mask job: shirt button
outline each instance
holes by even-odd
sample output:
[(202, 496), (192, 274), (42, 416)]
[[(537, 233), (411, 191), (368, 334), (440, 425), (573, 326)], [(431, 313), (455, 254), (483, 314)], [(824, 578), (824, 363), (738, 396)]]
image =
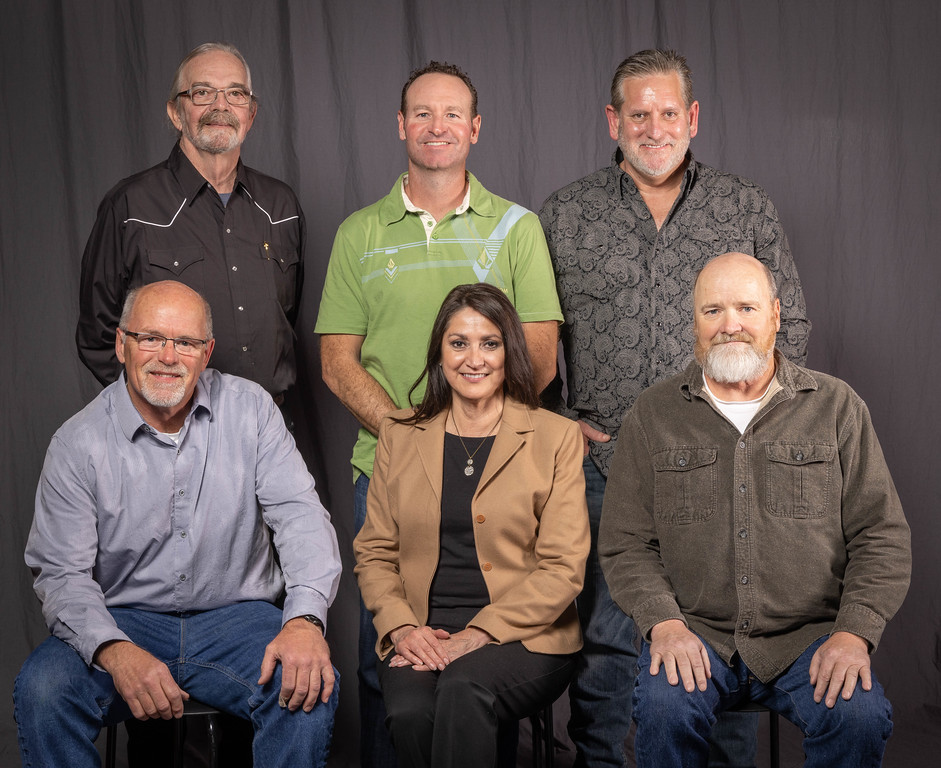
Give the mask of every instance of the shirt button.
[(174, 261), (173, 264), (176, 267), (180, 266), (178, 261)]
[(746, 487), (743, 483), (739, 488), (740, 493), (743, 493), (743, 495), (746, 491)]
[(231, 229), (229, 228), (227, 228), (226, 231), (226, 233), (231, 233)]
[(181, 531), (180, 533), (180, 537), (185, 539), (187, 536), (187, 535), (186, 531)]
[(181, 489), (179, 492), (180, 497), (185, 495), (185, 491)]
[(479, 523), (484, 523), (486, 519), (486, 517), (482, 514), (480, 514), (476, 516), (476, 522)]
[(749, 621), (746, 620), (741, 623), (741, 629), (743, 630), (747, 630), (749, 626)]
[(680, 458), (678, 461), (678, 465), (681, 467), (685, 467), (687, 464), (687, 460), (684, 458)]
[(234, 272), (238, 270), (238, 268), (237, 266), (233, 266), (232, 269)]
[(743, 585), (748, 584), (748, 576), (746, 575), (741, 577), (741, 582)]
[(181, 582), (185, 582), (186, 578), (186, 576), (185, 574), (181, 574), (179, 577), (179, 579)]
[(743, 449), (747, 446), (746, 445), (744, 441), (742, 441), (739, 443), (739, 447)]
[(795, 457), (797, 461), (802, 461), (804, 457), (803, 453), (799, 451), (798, 451)]
[(488, 562), (484, 562), (482, 566), (482, 570), (486, 572), (488, 572), (492, 570), (492, 564)]
[(247, 346), (243, 346), (242, 349), (243, 352), (247, 352), (248, 351), (248, 347)]
[(242, 306), (238, 306), (238, 310), (240, 311), (244, 311), (244, 307)]
[(738, 534), (739, 538), (743, 539), (747, 538), (747, 532), (744, 528), (738, 532)]

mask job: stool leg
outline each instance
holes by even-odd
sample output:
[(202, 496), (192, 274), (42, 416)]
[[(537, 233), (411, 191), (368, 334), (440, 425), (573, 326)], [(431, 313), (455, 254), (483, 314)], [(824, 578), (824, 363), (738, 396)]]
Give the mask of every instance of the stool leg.
[(771, 768), (780, 768), (779, 722), (779, 714), (774, 711), (769, 711), (770, 721), (769, 725), (770, 737), (770, 751), (771, 749), (770, 762)]
[(175, 718), (174, 720), (173, 768), (183, 768), (184, 758), (184, 745), (185, 739), (184, 726), (183, 722), (184, 718)]
[(218, 738), (216, 718), (212, 713), (207, 716), (207, 729), (210, 753), (210, 757), (209, 768), (218, 768)]
[(117, 725), (109, 725), (106, 729), (106, 757), (105, 768), (115, 768), (116, 754), (116, 747)]
[(545, 764), (547, 768), (553, 768), (554, 762), (554, 735), (553, 724), (552, 705), (550, 704), (543, 710), (544, 726)]
[(543, 768), (542, 741), (543, 729), (539, 712), (530, 715), (530, 721), (532, 736), (532, 750), (533, 768)]

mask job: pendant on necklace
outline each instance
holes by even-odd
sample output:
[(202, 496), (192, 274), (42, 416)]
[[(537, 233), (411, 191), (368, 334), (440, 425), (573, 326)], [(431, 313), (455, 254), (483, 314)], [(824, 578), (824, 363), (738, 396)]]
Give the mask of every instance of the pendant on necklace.
[(467, 464), (464, 470), (464, 474), (469, 477), (474, 474), (473, 459), (468, 459)]

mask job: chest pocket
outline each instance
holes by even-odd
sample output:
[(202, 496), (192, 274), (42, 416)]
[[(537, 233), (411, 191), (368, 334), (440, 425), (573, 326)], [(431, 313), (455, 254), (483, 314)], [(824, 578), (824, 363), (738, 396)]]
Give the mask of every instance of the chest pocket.
[(204, 252), (201, 246), (188, 246), (164, 250), (149, 250), (147, 254), (149, 269), (149, 275), (154, 281), (170, 279), (168, 272), (180, 278), (186, 270), (204, 261)]
[(290, 311), (293, 307), (296, 294), (297, 268), (299, 261), (299, 255), (296, 249), (288, 248), (273, 244), (259, 245), (259, 254), (266, 266), (267, 281), (273, 293), (272, 298), (278, 302), (284, 311)]
[(657, 521), (673, 525), (691, 524), (708, 520), (715, 515), (717, 507), (717, 448), (680, 447), (663, 450), (653, 455), (653, 465), (655, 473), (654, 511)]
[(767, 509), (773, 516), (799, 519), (823, 517), (829, 509), (833, 467), (834, 446), (827, 444), (769, 443), (765, 445), (767, 461), (766, 500)]

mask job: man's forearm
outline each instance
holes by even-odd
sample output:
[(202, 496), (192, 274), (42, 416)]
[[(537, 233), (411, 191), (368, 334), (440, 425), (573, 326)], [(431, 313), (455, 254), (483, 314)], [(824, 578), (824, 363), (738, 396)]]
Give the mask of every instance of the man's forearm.
[(555, 378), (557, 371), (558, 329), (558, 322), (554, 320), (549, 321), (527, 322), (522, 325), (532, 363), (537, 392), (542, 392)]
[(358, 359), (358, 346), (355, 357), (352, 353), (352, 346), (347, 337), (324, 335), (321, 342), (322, 369), (324, 382), (365, 429), (377, 436), (381, 419), (391, 411), (396, 410), (396, 405), (382, 387), (363, 367)]

